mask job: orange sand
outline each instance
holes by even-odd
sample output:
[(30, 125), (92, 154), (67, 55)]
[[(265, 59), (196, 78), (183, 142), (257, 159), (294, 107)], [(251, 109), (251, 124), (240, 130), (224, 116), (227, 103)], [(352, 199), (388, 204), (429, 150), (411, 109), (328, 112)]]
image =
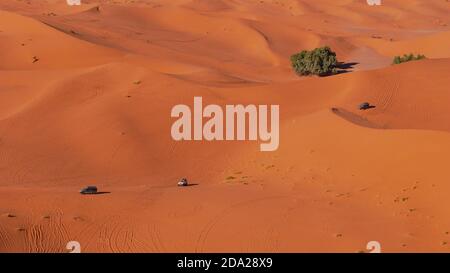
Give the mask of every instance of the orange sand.
[[(412, 0), (383, 1), (383, 6), (371, 7), (362, 0), (170, 0), (141, 0), (131, 1), (83, 0), (83, 6), (69, 8), (63, 0), (22, 1), (2, 0), (0, 4), (0, 252), (66, 252), (66, 242), (73, 240), (79, 241), (83, 252), (351, 252), (366, 251), (367, 241), (380, 241), (383, 252), (448, 252), (450, 248), (450, 172), (448, 166), (450, 159), (450, 3), (446, 1)], [(170, 109), (177, 104), (192, 104), (193, 96), (202, 96), (205, 104), (280, 104), (280, 147), (276, 152), (262, 153), (257, 142), (174, 142), (170, 135)], [(355, 63), (352, 72), (324, 78), (295, 76), (290, 67), (289, 56), (297, 51), (327, 45), (337, 52), (339, 60)], [(426, 54), (429, 59), (395, 66), (390, 65), (393, 56), (410, 52)], [(92, 184), (110, 193), (84, 197), (78, 193), (79, 188)], [(362, 112), (356, 106), (363, 101), (370, 101), (376, 108)], [(179, 188), (176, 184), (181, 177), (187, 177), (195, 186)]]

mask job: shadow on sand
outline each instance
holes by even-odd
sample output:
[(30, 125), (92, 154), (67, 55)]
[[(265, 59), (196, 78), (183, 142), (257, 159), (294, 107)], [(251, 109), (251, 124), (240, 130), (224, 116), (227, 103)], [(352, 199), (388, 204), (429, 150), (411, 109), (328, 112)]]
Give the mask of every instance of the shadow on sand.
[(333, 72), (320, 74), (319, 76), (322, 77), (328, 77), (330, 76), (342, 74), (352, 72), (355, 65), (356, 65), (360, 64), (355, 62), (346, 63), (342, 62), (338, 62), (336, 66), (336, 70), (333, 74)]
[(182, 187), (188, 187), (200, 185), (197, 183), (190, 183), (187, 185)]
[(84, 195), (98, 195), (109, 194), (112, 192), (106, 191), (99, 191), (95, 193), (93, 193), (81, 194)]
[(356, 62), (343, 63), (345, 62), (338, 62), (338, 64), (336, 66), (337, 70), (336, 74), (340, 74), (352, 72), (354, 68), (354, 66), (360, 64)]

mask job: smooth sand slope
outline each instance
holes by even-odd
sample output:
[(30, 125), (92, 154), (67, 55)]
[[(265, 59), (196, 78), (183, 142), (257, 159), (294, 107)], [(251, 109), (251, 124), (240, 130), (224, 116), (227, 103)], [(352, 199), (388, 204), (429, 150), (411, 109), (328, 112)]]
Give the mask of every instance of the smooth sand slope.
[[(73, 240), (79, 241), (83, 252), (366, 252), (367, 241), (379, 241), (384, 252), (450, 251), (450, 197), (450, 110), (448, 106), (450, 99), (450, 3), (446, 1), (407, 0), (389, 1), (378, 7), (370, 7), (363, 1), (252, 0), (86, 1), (79, 7), (68, 7), (63, 0), (31, 1), (1, 0), (0, 5), (0, 252), (66, 252), (66, 242)], [(172, 140), (170, 109), (177, 104), (193, 105), (193, 96), (202, 96), (205, 104), (280, 104), (280, 148), (274, 152), (260, 152), (258, 142), (176, 142)], [(344, 73), (324, 78), (295, 76), (290, 67), (289, 56), (299, 51), (328, 44), (350, 68)], [(393, 56), (406, 53), (426, 54), (427, 60), (391, 66)], [(79, 188), (92, 184), (98, 186), (104, 194), (83, 196), (78, 193)], [(377, 107), (361, 112), (356, 106), (365, 100)], [(186, 176), (194, 185), (179, 189), (176, 182)]]

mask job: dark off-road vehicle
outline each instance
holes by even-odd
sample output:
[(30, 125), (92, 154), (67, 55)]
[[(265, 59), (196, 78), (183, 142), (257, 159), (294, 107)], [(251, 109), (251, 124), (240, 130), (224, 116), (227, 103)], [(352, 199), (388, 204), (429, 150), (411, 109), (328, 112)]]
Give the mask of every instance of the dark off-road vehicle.
[(363, 104), (362, 102), (359, 106), (359, 109), (362, 110), (366, 110), (374, 107), (369, 104), (371, 103), (365, 102)]
[(88, 186), (80, 190), (80, 193), (83, 194), (97, 194), (98, 192), (97, 187), (95, 186)]

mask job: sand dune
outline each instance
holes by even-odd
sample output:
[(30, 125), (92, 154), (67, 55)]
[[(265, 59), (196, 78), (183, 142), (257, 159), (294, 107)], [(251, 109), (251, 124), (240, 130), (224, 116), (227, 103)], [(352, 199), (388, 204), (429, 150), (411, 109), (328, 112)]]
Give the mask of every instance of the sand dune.
[[(446, 105), (449, 100), (448, 86), (450, 82), (446, 75), (450, 64), (449, 59), (434, 59), (421, 62), (413, 62), (376, 71), (357, 73), (348, 77), (349, 87), (345, 93), (342, 104), (346, 109), (367, 120), (381, 128), (400, 129), (420, 129), (449, 131), (448, 121), (450, 117), (446, 109)], [(370, 101), (375, 107), (372, 111), (362, 112), (357, 109), (358, 101)], [(425, 65), (434, 69), (424, 69)]]
[[(0, 252), (66, 252), (66, 242), (77, 240), (85, 252), (361, 252), (369, 241), (380, 241), (385, 252), (449, 252), (450, 222), (447, 217), (450, 174), (445, 169), (450, 156), (449, 70), (450, 66), (450, 6), (446, 1), (401, 0), (371, 8), (362, 1), (293, 0), (285, 1), (216, 0), (136, 1), (85, 0), (80, 7), (69, 7), (59, 0), (23, 1), (3, 0), (0, 4)], [(246, 141), (198, 142), (175, 142), (170, 135), (172, 107), (177, 104), (192, 105), (194, 96), (202, 96), (205, 104), (280, 104), (280, 148), (274, 152), (259, 152), (259, 143)], [(290, 54), (328, 44), (350, 68), (344, 73), (327, 77), (299, 77), (292, 72), (289, 59)], [(427, 55), (428, 59), (392, 66), (392, 56), (410, 52)], [(84, 197), (78, 193), (80, 187), (96, 184), (105, 194)], [(175, 185), (181, 177), (186, 177), (195, 185), (181, 189)], [(362, 112), (356, 107), (365, 100), (376, 107)]]
[[(2, 61), (0, 69), (5, 70), (29, 70), (38, 69), (73, 68), (83, 66), (90, 66), (111, 61), (115, 58), (119, 57), (122, 53), (85, 42), (81, 40), (74, 38), (33, 19), (14, 14), (10, 12), (0, 11), (0, 23), (2, 27), (2, 34), (0, 38), (2, 42), (0, 49)], [(84, 55), (90, 55), (90, 58), (79, 58)]]

